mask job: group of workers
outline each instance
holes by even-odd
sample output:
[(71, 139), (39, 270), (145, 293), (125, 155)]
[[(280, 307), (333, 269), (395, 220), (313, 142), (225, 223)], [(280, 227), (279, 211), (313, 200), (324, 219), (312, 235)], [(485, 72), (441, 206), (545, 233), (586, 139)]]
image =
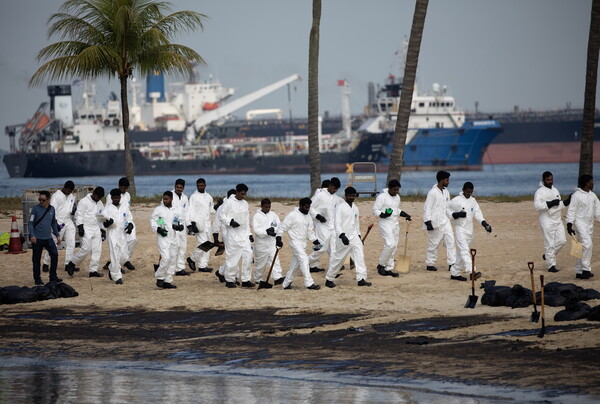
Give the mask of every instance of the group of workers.
[[(302, 274), (305, 289), (320, 290), (311, 273), (325, 272), (325, 286), (333, 289), (340, 270), (351, 263), (354, 268), (358, 286), (372, 286), (368, 281), (359, 220), (360, 215), (355, 200), (358, 192), (352, 187), (346, 187), (343, 198), (336, 194), (341, 186), (339, 179), (335, 177), (324, 181), (313, 197), (300, 199), (298, 205), (281, 220), (271, 209), (271, 200), (263, 199), (258, 210), (251, 216), (246, 198), (248, 187), (243, 183), (228, 191), (225, 199), (218, 198), (216, 203), (206, 189), (206, 181), (200, 177), (196, 182), (196, 191), (188, 198), (185, 194), (185, 180), (177, 179), (173, 190), (164, 192), (161, 204), (154, 209), (150, 219), (150, 228), (156, 234), (160, 260), (154, 267), (157, 288), (174, 289), (173, 277), (189, 275), (189, 271), (212, 272), (209, 263), (212, 248), (217, 248), (216, 255), (225, 252), (225, 261), (214, 273), (227, 288), (246, 287), (272, 287), (265, 279), (266, 271), (275, 284), (289, 290), (299, 270)], [(98, 187), (76, 204), (73, 193), (74, 185), (71, 180), (52, 195), (47, 191), (40, 191), (39, 204), (30, 211), (29, 228), (33, 251), (33, 276), (36, 284), (42, 284), (40, 265), (42, 250), (47, 249), (42, 270), (48, 272), (51, 281), (61, 281), (57, 274), (58, 254), (55, 243), (65, 242), (65, 269), (70, 277), (79, 270), (78, 266), (89, 256), (88, 277), (103, 277), (99, 270), (102, 240), (106, 239), (111, 258), (103, 268), (109, 270), (109, 278), (117, 284), (123, 284), (124, 269), (136, 270), (131, 261), (137, 240), (127, 178), (121, 178), (103, 206), (104, 188)], [(425, 270), (436, 271), (437, 252), (442, 240), (446, 250), (450, 280), (466, 281), (464, 274), (478, 279), (481, 275), (473, 265), (470, 247), (473, 240), (473, 218), (488, 232), (493, 232), (473, 195), (474, 184), (465, 182), (459, 195), (451, 199), (448, 190), (450, 173), (440, 170), (436, 176), (437, 182), (428, 193), (423, 207), (423, 227), (427, 232), (428, 242), (425, 263)], [(557, 272), (556, 255), (566, 241), (561, 209), (567, 206), (567, 231), (581, 242), (584, 254), (576, 263), (576, 277), (580, 279), (592, 278), (591, 267), (593, 221), (600, 219), (600, 203), (593, 191), (593, 178), (587, 174), (580, 177), (577, 190), (563, 201), (553, 183), (552, 173), (545, 172), (534, 200), (544, 238), (544, 258), (549, 272)], [(383, 245), (376, 270), (379, 275), (396, 277), (395, 260), (400, 231), (400, 218), (411, 221), (411, 215), (401, 209), (400, 182), (393, 179), (376, 198), (372, 211), (377, 218)], [(284, 276), (278, 256), (286, 232), (291, 256), (289, 268)], [(187, 256), (189, 234), (194, 236), (195, 249)], [(75, 253), (75, 231), (80, 236), (80, 249)], [(319, 267), (325, 254), (329, 259), (326, 268)], [(305, 251), (310, 243), (311, 255)]]

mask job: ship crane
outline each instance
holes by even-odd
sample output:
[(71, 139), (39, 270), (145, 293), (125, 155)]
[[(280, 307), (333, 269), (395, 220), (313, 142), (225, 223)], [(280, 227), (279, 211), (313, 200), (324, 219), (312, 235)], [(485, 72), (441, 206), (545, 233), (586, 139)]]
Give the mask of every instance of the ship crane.
[(225, 104), (214, 110), (204, 113), (189, 126), (186, 131), (186, 141), (191, 144), (195, 141), (197, 134), (201, 132), (201, 130), (210, 124), (255, 101), (292, 82), (301, 80), (301, 78), (297, 73), (288, 77), (226, 104)]

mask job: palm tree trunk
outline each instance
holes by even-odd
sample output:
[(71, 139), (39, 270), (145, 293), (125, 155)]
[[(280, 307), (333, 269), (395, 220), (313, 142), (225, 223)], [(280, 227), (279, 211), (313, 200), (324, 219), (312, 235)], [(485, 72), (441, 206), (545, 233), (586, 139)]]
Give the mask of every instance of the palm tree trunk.
[(414, 85), (415, 81), (421, 42), (428, 5), (428, 0), (416, 0), (415, 10), (413, 17), (412, 27), (407, 50), (403, 81), (392, 148), (386, 184), (393, 179), (400, 180), (402, 169), (408, 125), (411, 109)]
[(321, 181), (321, 165), (319, 149), (318, 124), (318, 71), (320, 24), (321, 12), (321, 0), (313, 0), (312, 10), (313, 14), (312, 24), (309, 41), (308, 92), (308, 132), (309, 154), (310, 173), (311, 195), (320, 187)]
[(585, 92), (584, 97), (583, 125), (580, 154), (579, 176), (586, 174), (593, 175), (593, 154), (594, 132), (595, 104), (597, 80), (598, 63), (600, 39), (600, 0), (593, 0), (591, 14), (591, 18), (588, 43)]
[(136, 191), (133, 162), (128, 132), (129, 128), (129, 111), (128, 107), (127, 84), (128, 76), (119, 76), (121, 91), (122, 120), (124, 135), (125, 168), (125, 177), (127, 177), (130, 183), (130, 186), (128, 191), (132, 196), (136, 196)]

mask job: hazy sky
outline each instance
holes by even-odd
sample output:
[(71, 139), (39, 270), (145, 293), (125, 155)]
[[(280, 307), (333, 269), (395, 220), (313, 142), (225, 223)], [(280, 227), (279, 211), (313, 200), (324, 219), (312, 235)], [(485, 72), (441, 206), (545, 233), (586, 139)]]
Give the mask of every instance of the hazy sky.
[[(592, 0), (430, 0), (420, 55), (417, 81), (421, 90), (429, 90), (434, 82), (445, 84), (463, 108), (473, 111), (476, 100), (481, 111), (509, 111), (517, 104), (520, 108), (548, 109), (564, 107), (569, 101), (573, 107), (583, 107), (587, 44)], [(210, 73), (225, 86), (236, 88), (236, 95), (243, 95), (294, 73), (300, 74), (305, 80), (294, 85), (292, 108), (293, 116), (306, 116), (308, 48), (312, 0), (172, 0), (173, 10), (193, 10), (209, 15), (204, 31), (179, 37), (174, 41), (190, 46), (201, 54), (209, 64), (200, 73), (206, 78)], [(394, 53), (401, 48), (403, 38), (409, 36), (415, 0), (323, 0), (320, 46), (320, 110), (339, 115), (341, 108), (341, 96), (336, 80), (347, 79), (352, 87), (351, 111), (358, 114), (367, 103), (367, 82), (381, 83), (390, 73), (397, 73), (398, 65)], [(0, 126), (25, 122), (47, 97), (45, 86), (29, 89), (26, 83), (38, 66), (35, 55), (42, 47), (57, 40), (47, 40), (47, 19), (58, 10), (63, 0), (0, 0), (2, 11), (0, 15), (0, 92), (2, 99)], [(287, 92), (283, 89), (253, 104), (250, 108), (283, 108), (288, 115)], [(112, 80), (98, 90), (98, 102), (104, 102), (110, 90), (118, 93), (118, 81)], [(0, 133), (0, 148), (8, 149), (8, 137)]]

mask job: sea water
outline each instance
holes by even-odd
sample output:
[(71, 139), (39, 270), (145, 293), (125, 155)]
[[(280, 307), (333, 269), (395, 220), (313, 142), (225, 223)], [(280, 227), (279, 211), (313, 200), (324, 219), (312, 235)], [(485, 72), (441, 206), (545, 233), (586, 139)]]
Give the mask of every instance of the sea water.
[(513, 388), (505, 386), (487, 386), (420, 379), (377, 377), (326, 372), (303, 371), (267, 368), (247, 368), (229, 365), (211, 366), (181, 363), (108, 361), (96, 361), (0, 357), (0, 402), (15, 404), (24, 403), (153, 403), (157, 402), (180, 403), (314, 403), (321, 402), (344, 403), (464, 403), (542, 402), (579, 403), (594, 402), (594, 398), (556, 390), (545, 391)]
[[(509, 195), (532, 195), (538, 187), (543, 171), (551, 171), (554, 175), (554, 184), (564, 194), (572, 193), (576, 186), (579, 167), (577, 163), (563, 163), (561, 164), (519, 164), (485, 165), (481, 171), (459, 171), (451, 172), (449, 191), (451, 195), (457, 195), (461, 190), (465, 181), (473, 181), (475, 188), (475, 196)], [(238, 183), (245, 183), (249, 188), (248, 197), (273, 197), (300, 198), (310, 195), (310, 178), (308, 174), (232, 175), (204, 175), (200, 170), (197, 175), (180, 176), (186, 181), (185, 193), (190, 194), (195, 190), (195, 181), (201, 177), (207, 181), (207, 192), (214, 196), (221, 196)], [(60, 185), (69, 180), (73, 180), (76, 185), (92, 185), (104, 187), (107, 194), (112, 188), (116, 188), (119, 177), (113, 176), (56, 178), (9, 178), (5, 165), (0, 163), (0, 197), (20, 197), (24, 189)], [(425, 194), (436, 183), (434, 171), (405, 171), (401, 178), (401, 195), (412, 194)], [(173, 189), (175, 180), (180, 177), (173, 175), (135, 176), (138, 196), (148, 196), (161, 195), (164, 191)], [(348, 173), (323, 173), (322, 180), (336, 175), (341, 181), (343, 189), (348, 182)], [(385, 188), (387, 173), (377, 173), (377, 191)], [(374, 189), (371, 184), (355, 184), (358, 191)], [(594, 170), (598, 171), (600, 163), (594, 163)]]

